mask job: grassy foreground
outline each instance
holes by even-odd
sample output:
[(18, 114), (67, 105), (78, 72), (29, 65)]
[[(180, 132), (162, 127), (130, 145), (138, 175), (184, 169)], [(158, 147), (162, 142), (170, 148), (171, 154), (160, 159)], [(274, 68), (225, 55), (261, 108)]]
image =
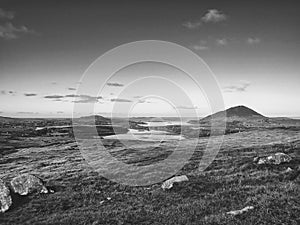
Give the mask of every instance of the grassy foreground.
[[(160, 187), (161, 183), (143, 187), (130, 187), (114, 183), (100, 176), (87, 165), (81, 155), (75, 143), (58, 143), (50, 146), (25, 148), (2, 157), (0, 162), (1, 170), (0, 176), (7, 182), (16, 174), (29, 172), (37, 175), (45, 180), (48, 186), (56, 191), (52, 194), (35, 194), (25, 197), (14, 196), (15, 203), (9, 211), (0, 215), (0, 224), (145, 224), (290, 224), (300, 224), (300, 170), (299, 166), (300, 158), (300, 148), (299, 131), (291, 131), (270, 130), (259, 132), (245, 132), (238, 134), (227, 135), (220, 151), (213, 163), (203, 172), (197, 172), (197, 166), (205, 145), (206, 139), (201, 140), (193, 156), (188, 163), (178, 174), (187, 174), (190, 181), (177, 184), (171, 190), (163, 191)], [(276, 152), (284, 152), (293, 157), (293, 162), (276, 166), (260, 166), (253, 163), (253, 157), (267, 155)], [(114, 150), (114, 156), (126, 160), (131, 153), (130, 161), (135, 155), (134, 151), (129, 151), (116, 141), (107, 141), (106, 145)], [(152, 151), (150, 156), (144, 151), (141, 161), (156, 160), (163, 156), (166, 149), (175, 144), (166, 142), (162, 145), (155, 155)], [(230, 216), (225, 213), (229, 211), (243, 208), (246, 206), (254, 206), (254, 209), (238, 216)], [(291, 172), (285, 172), (288, 167), (293, 168)]]

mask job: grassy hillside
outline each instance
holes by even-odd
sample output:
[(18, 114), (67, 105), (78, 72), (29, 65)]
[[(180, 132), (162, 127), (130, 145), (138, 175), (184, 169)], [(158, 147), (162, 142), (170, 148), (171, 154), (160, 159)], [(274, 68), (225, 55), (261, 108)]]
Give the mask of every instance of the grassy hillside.
[[(149, 224), (295, 224), (299, 224), (300, 206), (300, 180), (299, 175), (300, 149), (299, 130), (273, 130), (254, 131), (226, 135), (224, 143), (214, 162), (208, 168), (205, 172), (197, 172), (197, 166), (208, 138), (201, 138), (197, 148), (188, 164), (177, 174), (187, 174), (190, 181), (174, 185), (173, 189), (164, 192), (160, 187), (161, 183), (143, 187), (130, 187), (111, 182), (91, 170), (82, 157), (75, 143), (58, 143), (51, 146), (25, 148), (1, 157), (1, 169), (0, 176), (8, 182), (15, 174), (30, 172), (41, 177), (55, 190), (54, 194), (45, 195), (37, 194), (26, 197), (15, 197), (16, 204), (7, 212), (0, 215), (0, 224)], [(166, 153), (172, 152), (176, 145), (175, 141), (162, 143), (155, 151), (150, 151), (152, 143), (136, 143), (136, 148), (141, 151), (131, 151), (116, 140), (102, 140), (115, 157), (125, 162), (139, 164), (152, 163), (164, 158)], [(267, 155), (278, 151), (286, 153), (293, 157), (293, 162), (276, 166), (259, 166), (253, 163), (253, 157)], [(254, 206), (253, 210), (239, 216), (230, 216), (225, 213), (231, 210), (241, 209), (246, 206)], [(293, 168), (292, 172), (285, 172), (288, 167)], [(190, 140), (185, 140), (188, 148)]]

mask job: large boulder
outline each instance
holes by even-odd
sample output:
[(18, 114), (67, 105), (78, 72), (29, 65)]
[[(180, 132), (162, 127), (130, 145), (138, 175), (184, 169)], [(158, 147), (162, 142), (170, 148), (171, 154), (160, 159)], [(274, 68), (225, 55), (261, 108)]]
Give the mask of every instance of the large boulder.
[(16, 177), (12, 179), (10, 183), (13, 191), (21, 195), (27, 195), (34, 192), (44, 193), (48, 193), (49, 192), (47, 188), (44, 186), (44, 182), (39, 178), (33, 175), (27, 174), (23, 175), (21, 175)]
[(257, 164), (261, 165), (264, 164), (271, 164), (278, 165), (282, 163), (290, 162), (293, 159), (290, 156), (284, 153), (277, 153), (264, 157), (262, 157), (257, 160)]
[(9, 187), (4, 183), (2, 179), (0, 179), (0, 207), (1, 207), (0, 211), (3, 212), (7, 211), (10, 207), (12, 204), (12, 199), (10, 193)]
[(166, 189), (170, 189), (172, 188), (174, 183), (183, 182), (183, 181), (187, 181), (189, 180), (187, 176), (186, 175), (182, 175), (180, 176), (176, 176), (169, 179), (164, 182), (161, 187), (165, 190)]

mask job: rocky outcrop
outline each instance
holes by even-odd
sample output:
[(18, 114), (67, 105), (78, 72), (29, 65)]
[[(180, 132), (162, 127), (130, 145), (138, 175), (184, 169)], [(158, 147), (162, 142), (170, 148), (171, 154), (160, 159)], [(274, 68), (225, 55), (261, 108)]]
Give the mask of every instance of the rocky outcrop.
[(172, 188), (174, 183), (182, 182), (187, 181), (189, 180), (187, 176), (186, 175), (182, 175), (180, 176), (176, 176), (172, 178), (167, 180), (163, 183), (161, 187), (165, 190), (166, 189), (170, 189)]
[(271, 155), (263, 157), (258, 157), (254, 158), (254, 162), (258, 162), (256, 163), (260, 165), (271, 164), (278, 165), (282, 163), (286, 163), (291, 161), (293, 159), (290, 156), (284, 153), (276, 153)]
[(10, 183), (12, 188), (13, 192), (17, 193), (21, 195), (27, 195), (34, 192), (44, 193), (48, 193), (49, 192), (47, 188), (44, 186), (44, 182), (39, 178), (33, 175), (27, 174), (23, 175), (21, 175), (14, 178), (12, 180)]
[(0, 207), (1, 207), (0, 211), (3, 212), (4, 212), (8, 210), (12, 204), (12, 199), (10, 193), (9, 187), (6, 185), (2, 179), (0, 179)]

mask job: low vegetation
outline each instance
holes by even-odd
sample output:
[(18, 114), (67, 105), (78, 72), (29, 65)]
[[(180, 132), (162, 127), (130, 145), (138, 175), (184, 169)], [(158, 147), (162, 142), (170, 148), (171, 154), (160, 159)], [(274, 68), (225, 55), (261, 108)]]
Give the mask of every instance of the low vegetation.
[[(175, 184), (171, 190), (162, 190), (161, 183), (143, 187), (133, 187), (121, 185), (102, 177), (91, 169), (85, 162), (74, 140), (65, 137), (60, 139), (48, 139), (49, 142), (36, 146), (23, 148), (2, 156), (0, 160), (1, 171), (0, 175), (6, 182), (19, 173), (33, 173), (44, 179), (48, 187), (56, 191), (52, 194), (35, 194), (23, 197), (13, 195), (14, 205), (10, 210), (0, 215), (0, 224), (149, 224), (295, 224), (299, 224), (300, 206), (300, 180), (299, 175), (300, 149), (299, 130), (266, 129), (258, 132), (248, 131), (240, 133), (226, 135), (222, 148), (213, 163), (203, 172), (199, 172), (197, 168), (208, 138), (200, 139), (197, 148), (189, 162), (176, 175), (188, 175), (189, 181)], [(116, 140), (102, 140), (109, 151), (118, 159), (128, 163), (135, 163), (141, 165), (152, 163), (161, 160), (171, 153), (177, 142), (172, 141), (162, 143), (155, 151), (151, 151), (153, 143), (131, 143), (131, 146), (145, 146), (139, 152), (128, 149)], [(257, 156), (263, 156), (276, 152), (283, 152), (291, 156), (293, 160), (289, 163), (278, 165), (257, 165), (252, 159)], [(254, 206), (253, 210), (236, 216), (226, 214), (226, 212), (241, 209), (247, 206)], [(185, 139), (187, 147), (190, 139)], [(287, 172), (287, 167), (293, 170)], [(37, 143), (42, 141), (36, 138)]]

